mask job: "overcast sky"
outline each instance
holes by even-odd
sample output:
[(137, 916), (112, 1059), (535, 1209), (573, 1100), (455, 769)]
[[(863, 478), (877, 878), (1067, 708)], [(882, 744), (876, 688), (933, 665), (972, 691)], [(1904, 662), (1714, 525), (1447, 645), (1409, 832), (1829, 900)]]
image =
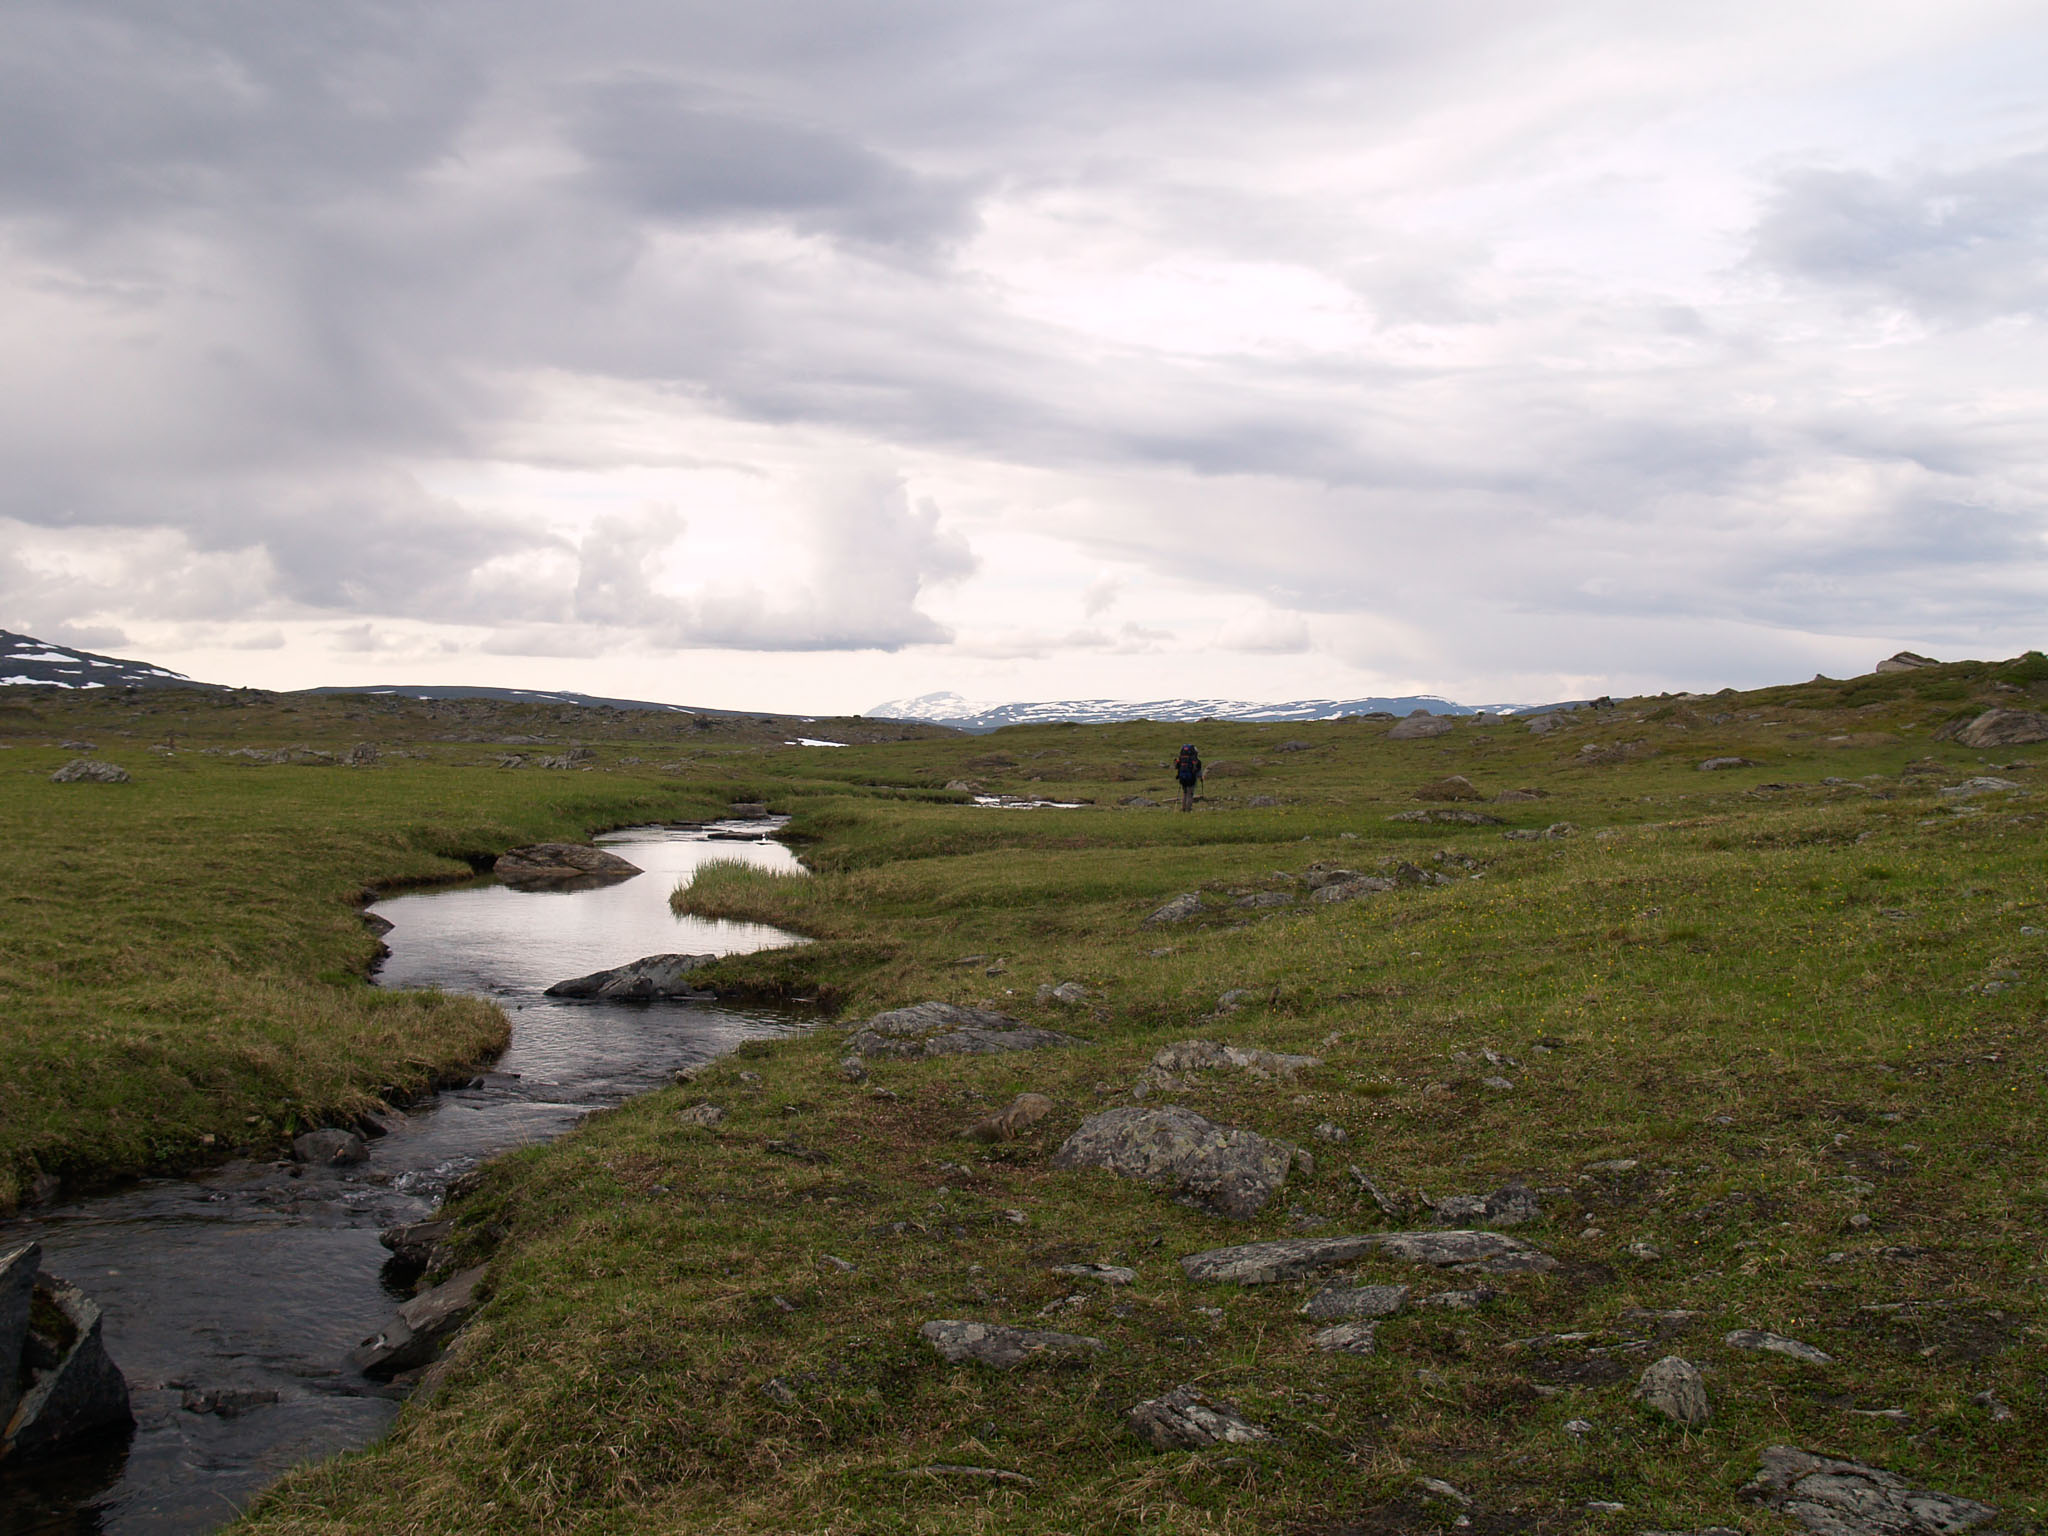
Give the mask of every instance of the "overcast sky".
[(234, 683), (489, 682), (821, 713), (944, 688), (987, 700), (1200, 694), (1272, 699), (1422, 690), (1485, 703), (1855, 674), (1902, 645), (1941, 656), (2005, 656), (2048, 640), (2048, 12), (2038, 0), (1719, 0), (1714, 4), (1339, 0), (906, 0), (902, 3), (457, 0), (0, 0), (0, 625)]

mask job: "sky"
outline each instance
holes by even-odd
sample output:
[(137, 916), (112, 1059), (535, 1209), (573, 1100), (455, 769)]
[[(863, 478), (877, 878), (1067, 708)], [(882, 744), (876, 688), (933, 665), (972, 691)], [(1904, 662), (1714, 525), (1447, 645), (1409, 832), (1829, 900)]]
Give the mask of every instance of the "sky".
[(1427, 692), (1483, 704), (1860, 674), (1892, 651), (2003, 658), (2048, 640), (2048, 7), (2027, 3), (1263, 0), (911, 0), (589, 1), (5, 0), (0, 41), (0, 626), (233, 684), (487, 683), (826, 715), (942, 689), (985, 700), (1198, 696), (1272, 700)]

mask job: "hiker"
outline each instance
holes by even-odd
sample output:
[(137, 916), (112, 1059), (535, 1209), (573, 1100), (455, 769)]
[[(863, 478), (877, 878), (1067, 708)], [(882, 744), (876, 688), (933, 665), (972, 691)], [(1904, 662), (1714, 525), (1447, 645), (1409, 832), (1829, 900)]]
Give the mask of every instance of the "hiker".
[(1175, 771), (1182, 790), (1181, 811), (1188, 812), (1192, 811), (1195, 795), (1195, 788), (1202, 778), (1204, 772), (1199, 753), (1193, 744), (1185, 744), (1180, 748), (1175, 764)]

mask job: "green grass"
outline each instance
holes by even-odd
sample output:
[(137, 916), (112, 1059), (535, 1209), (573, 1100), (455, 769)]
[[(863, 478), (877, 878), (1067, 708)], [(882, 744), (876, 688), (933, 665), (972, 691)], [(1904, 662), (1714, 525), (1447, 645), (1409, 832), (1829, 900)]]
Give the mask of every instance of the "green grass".
[[(808, 880), (712, 864), (676, 900), (691, 911), (784, 924), (821, 942), (721, 963), (708, 976), (724, 990), (812, 998), (841, 1018), (932, 996), (1000, 1008), (1088, 1039), (1072, 1051), (877, 1064), (865, 1085), (843, 1079), (839, 1028), (744, 1050), (694, 1082), (595, 1117), (565, 1141), (505, 1157), (456, 1211), (469, 1259), (490, 1259), (492, 1300), (384, 1443), (286, 1478), (237, 1529), (251, 1532), (1448, 1531), (1458, 1511), (1418, 1498), (1416, 1478), (1444, 1478), (1472, 1496), (1480, 1530), (1786, 1528), (1736, 1496), (1768, 1443), (1851, 1456), (2003, 1507), (2000, 1530), (2040, 1528), (2048, 1399), (2041, 1372), (2048, 927), (2039, 746), (1979, 755), (1931, 738), (1946, 720), (2037, 685), (2026, 660), (1699, 700), (1634, 700), (1545, 737), (1503, 724), (1395, 743), (1374, 723), (1200, 728), (1213, 776), (1197, 815), (1118, 804), (1166, 797), (1180, 726), (1044, 727), (805, 754), (736, 741), (699, 794), (742, 783), (787, 812)], [(1306, 1287), (1194, 1287), (1176, 1261), (1225, 1242), (1383, 1226), (1348, 1165), (1406, 1197), (1486, 1191), (1513, 1177), (1551, 1193), (1527, 1238), (1563, 1261), (1555, 1274), (1506, 1279), (1490, 1308), (1391, 1318), (1370, 1357), (1317, 1355), (1297, 1311)], [(1318, 1161), (1253, 1222), (1234, 1225), (1107, 1176), (1051, 1172), (1049, 1153), (1086, 1115), (1120, 1102), (1159, 1045), (1192, 1037), (1317, 1054), (1324, 1064), (1291, 1083), (1213, 1074), (1180, 1102), (1313, 1150)], [(1109, 1346), (1096, 1364), (1001, 1373), (942, 1365), (915, 1331), (936, 1316), (1086, 1332)], [(1129, 1405), (1192, 1381), (1277, 1431), (1267, 1445), (1160, 1456), (1122, 1426)], [(1370, 872), (1403, 860), (1454, 878), (1336, 906), (1237, 907), (1240, 896), (1285, 889), (1315, 860)], [(1683, 1434), (1630, 1402), (1634, 1377), (1665, 1352), (1707, 1368), (1713, 1421)], [(1546, 798), (1478, 804), (1506, 827), (1398, 823), (1419, 785), (1448, 773)], [(1025, 1088), (1052, 1095), (1057, 1112), (1015, 1144), (981, 1148), (959, 1131)], [(394, 875), (436, 856), (395, 831), (427, 818), (384, 803), (354, 825)], [(955, 779), (1091, 802), (1080, 811), (983, 812), (943, 790)], [(1836, 1356), (1819, 1368), (1723, 1345), (1742, 1326), (1788, 1333)], [(1101, 1258), (1139, 1270), (1130, 1290), (1088, 1295), (1052, 1265)], [(1956, 800), (1937, 789), (1990, 769), (2030, 788)], [(1145, 914), (1189, 889), (1207, 903), (1194, 923), (1147, 927)], [(989, 1484), (920, 1472), (938, 1463), (1001, 1468), (1034, 1481)], [(1075, 979), (1095, 995), (1079, 1010), (1038, 1003), (1038, 987)], [(1433, 1291), (1470, 1282), (1372, 1264), (1364, 1273)], [(276, 973), (313, 991), (325, 958), (309, 947)], [(711, 1131), (681, 1124), (675, 1111), (705, 1098), (729, 1111)], [(1759, 767), (1702, 774), (1698, 760), (1739, 753)], [(445, 762), (430, 775), (526, 785)], [(816, 1164), (769, 1150), (792, 1141), (830, 1157)], [(604, 822), (591, 800), (545, 814)], [(1971, 1400), (1987, 1390), (2014, 1409), (2002, 1420)], [(1566, 821), (1569, 837), (1507, 839)], [(503, 797), (465, 813), (509, 820)], [(328, 829), (334, 801), (298, 813)]]

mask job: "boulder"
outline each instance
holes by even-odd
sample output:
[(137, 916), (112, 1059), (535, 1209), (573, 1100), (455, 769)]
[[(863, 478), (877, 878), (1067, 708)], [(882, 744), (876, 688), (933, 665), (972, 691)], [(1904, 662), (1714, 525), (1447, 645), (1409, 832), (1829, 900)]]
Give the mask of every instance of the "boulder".
[(1711, 1407), (1702, 1376), (1695, 1366), (1678, 1356), (1665, 1356), (1643, 1371), (1635, 1396), (1650, 1408), (1676, 1423), (1688, 1428), (1704, 1425), (1710, 1417)]
[(1858, 1463), (1823, 1456), (1792, 1447), (1774, 1446), (1763, 1450), (1759, 1475), (1741, 1491), (1746, 1496), (1797, 1520), (1818, 1536), (1957, 1536), (1996, 1517), (1998, 1509), (1967, 1498), (1913, 1487), (1896, 1475)]
[(31, 1318), (32, 1299), (41, 1255), (40, 1244), (31, 1242), (0, 1255), (0, 1431), (4, 1431), (21, 1396), (19, 1376)]
[(1136, 1404), (1126, 1415), (1126, 1421), (1138, 1437), (1161, 1451), (1192, 1450), (1219, 1443), (1250, 1444), (1270, 1439), (1270, 1432), (1244, 1419), (1228, 1406), (1211, 1402), (1192, 1386), (1179, 1386), (1161, 1397)]
[(297, 1161), (317, 1166), (348, 1166), (366, 1161), (368, 1154), (367, 1145), (363, 1137), (355, 1131), (336, 1128), (327, 1128), (306, 1133), (294, 1138), (292, 1144), (293, 1156)]
[(406, 1302), (384, 1328), (364, 1340), (349, 1356), (350, 1363), (364, 1375), (385, 1381), (402, 1372), (428, 1363), (447, 1339), (455, 1333), (479, 1305), (478, 1291), (487, 1266), (477, 1265)]
[(128, 1384), (102, 1346), (102, 1310), (79, 1289), (49, 1275), (36, 1278), (27, 1326), (19, 1350), (29, 1369), (16, 1378), (21, 1391), (0, 1441), (0, 1459), (32, 1458), (86, 1438), (121, 1430), (133, 1423)]
[(1478, 801), (1484, 798), (1481, 792), (1466, 778), (1461, 775), (1451, 775), (1426, 784), (1416, 790), (1411, 798), (1427, 801)]
[(964, 1138), (984, 1143), (992, 1143), (1013, 1140), (1025, 1129), (1051, 1113), (1056, 1104), (1048, 1095), (1032, 1092), (1020, 1093), (1004, 1110), (978, 1120), (963, 1132)]
[(1129, 1106), (1109, 1110), (1086, 1119), (1055, 1153), (1053, 1167), (1063, 1170), (1099, 1168), (1114, 1174), (1169, 1188), (1195, 1205), (1232, 1219), (1248, 1220), (1264, 1207), (1284, 1184), (1296, 1156), (1293, 1146), (1239, 1128), (1220, 1126), (1184, 1107), (1153, 1109)]
[(1447, 1231), (1348, 1235), (1335, 1237), (1290, 1239), (1209, 1250), (1184, 1257), (1181, 1267), (1191, 1280), (1216, 1283), (1269, 1284), (1352, 1263), (1375, 1254), (1454, 1271), (1491, 1273), (1542, 1272), (1556, 1267), (1555, 1259), (1501, 1232)]
[(498, 877), (508, 883), (545, 884), (576, 880), (615, 881), (641, 873), (639, 866), (590, 844), (542, 843), (512, 849), (498, 856), (493, 867)]
[(1567, 715), (1555, 712), (1547, 712), (1530, 717), (1526, 726), (1531, 733), (1545, 735), (1559, 729), (1568, 727), (1572, 723)]
[(642, 958), (627, 965), (556, 983), (547, 988), (544, 995), (556, 997), (593, 998), (619, 1001), (641, 1001), (676, 998), (702, 998), (711, 995), (694, 989), (685, 978), (691, 972), (714, 961), (718, 956), (707, 954), (662, 954)]
[(1150, 926), (1182, 922), (1197, 916), (1201, 910), (1201, 900), (1198, 893), (1190, 892), (1177, 895), (1147, 916), (1143, 921)]
[(932, 1320), (921, 1325), (920, 1334), (949, 1363), (977, 1363), (1006, 1370), (1025, 1364), (1087, 1358), (1103, 1350), (1103, 1341), (1091, 1337), (957, 1320)]
[(1075, 1037), (1031, 1026), (1003, 1013), (934, 1001), (877, 1014), (863, 1024), (855, 1023), (848, 1047), (860, 1057), (926, 1058), (958, 1054), (983, 1054), (1066, 1046), (1080, 1043)]
[(1832, 1363), (1833, 1357), (1815, 1347), (1776, 1333), (1750, 1329), (1730, 1331), (1724, 1338), (1724, 1343), (1731, 1348), (1777, 1353), (1808, 1364), (1821, 1365)]
[(113, 763), (95, 759), (79, 758), (68, 763), (50, 775), (51, 782), (62, 783), (92, 782), (113, 784), (130, 782), (130, 776), (126, 770)]
[(1302, 1306), (1301, 1313), (1312, 1320), (1331, 1320), (1372, 1318), (1396, 1314), (1407, 1305), (1411, 1292), (1406, 1285), (1378, 1285), (1358, 1287), (1327, 1287), (1319, 1291)]
[(1455, 728), (1449, 719), (1418, 710), (1396, 723), (1387, 733), (1387, 739), (1398, 740), (1427, 739), (1450, 733)]
[(1954, 734), (1954, 739), (1964, 746), (1977, 749), (2029, 744), (2048, 741), (2048, 714), (2039, 711), (2010, 709), (1992, 709), (1961, 726)]
[(1935, 659), (1907, 651), (1902, 651), (1877, 663), (1873, 670), (1879, 674), (1903, 672), (1922, 669), (1942, 665)]

